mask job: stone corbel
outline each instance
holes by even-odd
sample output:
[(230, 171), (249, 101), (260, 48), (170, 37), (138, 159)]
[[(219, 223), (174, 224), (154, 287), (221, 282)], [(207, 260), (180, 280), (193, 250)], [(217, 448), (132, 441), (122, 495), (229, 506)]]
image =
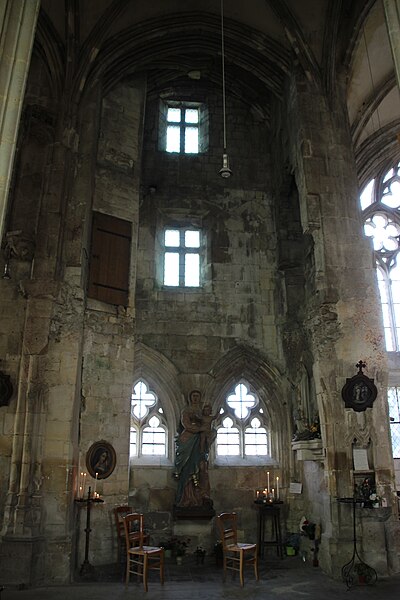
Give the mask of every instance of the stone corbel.
[(8, 254), (9, 258), (16, 258), (23, 261), (30, 261), (33, 259), (35, 246), (33, 240), (24, 235), (22, 230), (14, 230), (6, 233), (5, 240), (5, 249), (6, 255)]
[(298, 461), (303, 461), (307, 460), (316, 461), (322, 461), (325, 459), (325, 455), (322, 443), (322, 439), (316, 439), (293, 441), (292, 444), (292, 450), (296, 451), (296, 457)]
[(10, 268), (10, 262), (11, 258), (23, 261), (30, 261), (33, 259), (35, 247), (33, 240), (32, 240), (23, 234), (22, 230), (14, 230), (16, 231), (7, 232), (5, 236), (4, 252), (5, 260), (4, 272), (2, 278), (5, 279), (11, 279)]

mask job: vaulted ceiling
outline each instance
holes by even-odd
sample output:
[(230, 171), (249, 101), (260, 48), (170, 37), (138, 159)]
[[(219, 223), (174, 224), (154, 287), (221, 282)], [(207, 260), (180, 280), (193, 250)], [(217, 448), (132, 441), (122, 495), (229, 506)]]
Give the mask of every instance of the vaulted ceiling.
[[(361, 184), (386, 156), (398, 157), (400, 147), (397, 138), (400, 122), (400, 103), (382, 0), (256, 0), (250, 3), (239, 0), (223, 0), (226, 82), (227, 94), (234, 94), (252, 106), (264, 120), (270, 119), (271, 99), (282, 99), (286, 75), (294, 68), (301, 68), (309, 79), (329, 96), (334, 93), (339, 81), (346, 87), (348, 113)], [(73, 103), (79, 104), (82, 95), (100, 80), (106, 93), (121, 77), (146, 71), (149, 92), (199, 76), (203, 86), (221, 84), (221, 0), (151, 0), (65, 0), (65, 10), (60, 11), (60, 0), (42, 0), (35, 49), (47, 65), (49, 79), (55, 98), (67, 93)]]

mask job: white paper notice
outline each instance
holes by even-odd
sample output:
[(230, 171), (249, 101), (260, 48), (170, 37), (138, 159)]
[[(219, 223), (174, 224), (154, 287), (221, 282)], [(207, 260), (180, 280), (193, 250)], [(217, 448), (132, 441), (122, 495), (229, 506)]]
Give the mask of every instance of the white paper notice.
[(301, 494), (302, 492), (302, 483), (292, 482), (289, 487), (289, 493), (297, 494)]
[(368, 471), (369, 469), (369, 465), (368, 461), (367, 450), (365, 449), (357, 449), (353, 448), (353, 456), (354, 470), (357, 471)]

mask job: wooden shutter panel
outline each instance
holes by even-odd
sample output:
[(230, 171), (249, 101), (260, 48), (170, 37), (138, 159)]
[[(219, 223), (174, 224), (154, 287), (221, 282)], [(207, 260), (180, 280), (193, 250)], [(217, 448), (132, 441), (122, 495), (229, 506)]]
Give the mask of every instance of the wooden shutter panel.
[(128, 306), (131, 233), (132, 223), (124, 220), (100, 213), (93, 213), (92, 238), (89, 279), (88, 296), (107, 303)]

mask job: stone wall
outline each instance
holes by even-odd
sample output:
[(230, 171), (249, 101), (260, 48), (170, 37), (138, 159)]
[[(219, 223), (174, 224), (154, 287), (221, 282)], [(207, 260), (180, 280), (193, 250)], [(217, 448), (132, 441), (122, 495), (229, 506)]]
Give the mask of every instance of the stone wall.
[[(328, 106), (322, 93), (294, 78), (272, 128), (233, 95), (227, 98), (227, 139), (233, 177), (225, 181), (217, 175), (222, 156), (222, 107), (219, 91), (211, 85), (181, 83), (173, 89), (147, 89), (144, 79), (139, 75), (122, 81), (103, 97), (101, 87), (94, 86), (77, 110), (59, 114), (32, 84), (27, 97), (29, 123), (21, 150), (10, 212), (10, 230), (26, 225), (35, 250), (11, 260), (12, 281), (0, 280), (2, 303), (1, 364), (17, 385), (11, 404), (0, 411), (0, 425), (4, 434), (0, 447), (0, 510), (4, 514), (1, 553), (8, 560), (4, 573), (19, 584), (21, 575), (11, 563), (24, 539), (25, 582), (65, 582), (82, 563), (84, 550), (84, 514), (75, 501), (79, 474), (92, 443), (102, 440), (113, 445), (118, 459), (112, 476), (96, 484), (106, 503), (93, 509), (90, 562), (97, 566), (116, 562), (116, 538), (112, 518), (112, 507), (127, 502), (144, 512), (155, 543), (171, 533), (191, 536), (193, 546), (201, 544), (211, 549), (216, 538), (213, 520), (200, 523), (174, 521), (172, 511), (176, 486), (172, 476), (174, 452), (173, 437), (190, 390), (199, 388), (216, 412), (237, 379), (245, 379), (257, 393), (270, 421), (272, 458), (252, 467), (220, 461), (211, 453), (210, 466), (211, 493), (216, 511), (237, 510), (243, 537), (255, 539), (256, 519), (253, 503), (255, 489), (266, 485), (266, 471), (280, 478), (285, 530), (296, 532), (302, 515), (322, 525), (321, 565), (336, 575), (352, 547), (350, 517), (335, 499), (353, 494), (351, 442), (371, 439), (373, 467), (388, 504), (388, 513), (365, 514), (362, 526), (365, 547), (377, 537), (381, 554), (377, 566), (382, 573), (396, 566), (396, 547), (385, 554), (385, 541), (395, 539), (397, 510), (384, 395), (385, 364), (375, 279), (356, 212), (356, 181), (347, 126), (340, 108)], [(115, 307), (86, 297), (93, 210), (132, 222), (128, 307)], [(129, 457), (130, 399), (133, 383), (143, 376), (162, 401), (171, 435), (167, 460), (144, 463)], [(168, 155), (159, 149), (159, 94), (206, 102), (208, 107), (208, 152), (189, 156)], [(206, 235), (201, 290), (163, 289), (160, 235), (166, 224), (195, 223)], [(339, 392), (361, 357), (368, 361), (368, 374), (375, 378), (381, 394), (373, 408), (361, 416), (345, 409)], [(303, 457), (291, 444), (295, 412), (299, 405), (320, 415), (322, 439), (317, 449), (307, 448)], [(292, 481), (304, 483), (302, 495), (288, 494)], [(41, 100), (42, 110), (32, 109)]]

